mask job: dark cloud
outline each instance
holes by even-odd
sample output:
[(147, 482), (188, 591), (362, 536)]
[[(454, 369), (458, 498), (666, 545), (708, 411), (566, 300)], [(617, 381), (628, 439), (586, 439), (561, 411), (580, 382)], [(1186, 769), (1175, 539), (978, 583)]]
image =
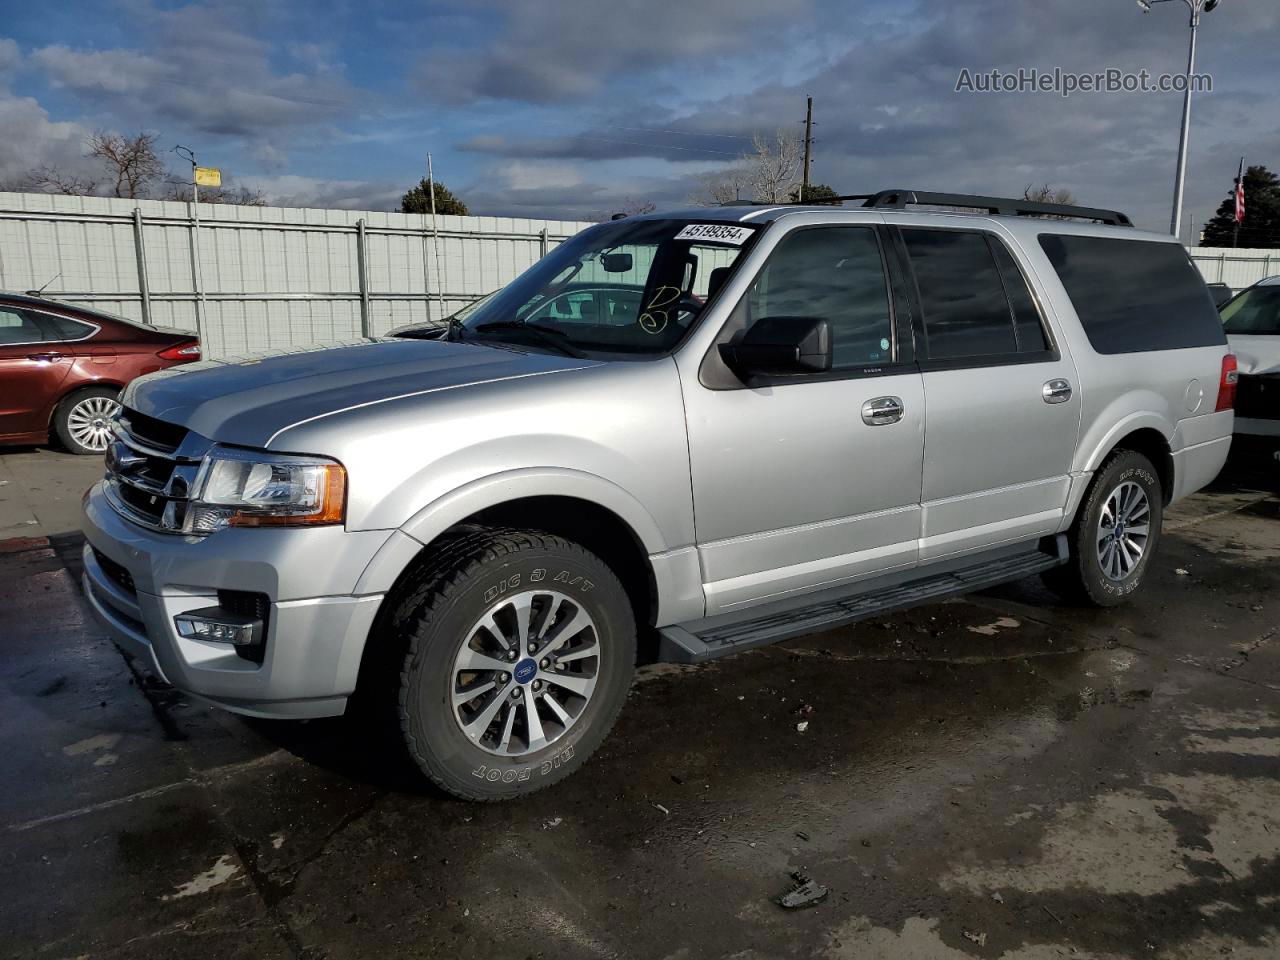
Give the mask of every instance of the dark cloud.
[[(1160, 8), (1145, 18), (1133, 5), (1097, 0), (1068, 4), (995, 4), (981, 0), (930, 0), (914, 5), (910, 20), (851, 36), (845, 51), (793, 83), (768, 82), (664, 116), (651, 107), (633, 112), (630, 127), (642, 116), (653, 133), (624, 128), (627, 113), (614, 111), (577, 135), (472, 138), (461, 148), (493, 156), (589, 161), (626, 158), (717, 159), (696, 149), (734, 149), (735, 142), (684, 133), (749, 135), (757, 130), (794, 129), (806, 93), (816, 96), (818, 119), (814, 177), (851, 193), (896, 186), (1006, 194), (1044, 181), (1071, 189), (1080, 201), (1129, 209), (1148, 227), (1167, 226), (1181, 101), (1178, 94), (1078, 94), (1068, 100), (1049, 93), (973, 94), (954, 92), (959, 71), (1015, 70), (1021, 67), (1086, 73), (1114, 68), (1179, 73), (1185, 60), (1186, 17)], [(1272, 98), (1273, 52), (1280, 37), (1280, 12), (1272, 5), (1236, 3), (1205, 17), (1199, 70), (1215, 73), (1216, 92), (1196, 97), (1187, 210), (1201, 223), (1229, 186), (1240, 152), (1278, 161), (1280, 108)]]
[(470, 13), (487, 40), (476, 49), (435, 48), (425, 56), (416, 76), (420, 87), (428, 96), (446, 103), (464, 103), (481, 98), (537, 103), (552, 103), (595, 93), (602, 84), (622, 73), (641, 75), (662, 67), (726, 55), (768, 42), (782, 26), (813, 16), (813, 4), (804, 0), (783, 5), (773, 0), (716, 0), (696, 4), (654, 2), (650, 0), (559, 0), (553, 6), (519, 0), (487, 0), (471, 4)]
[(741, 151), (729, 149), (730, 143), (704, 135), (680, 135), (669, 132), (624, 126), (608, 127), (585, 134), (574, 136), (512, 139), (499, 135), (481, 135), (463, 141), (456, 146), (463, 151), (514, 159), (567, 159), (600, 160), (642, 157), (658, 158), (675, 162), (703, 162), (720, 158), (735, 159)]
[(52, 84), (127, 122), (153, 127), (173, 124), (209, 134), (278, 140), (280, 133), (342, 118), (350, 118), (360, 98), (347, 81), (342, 68), (329, 63), (315, 45), (297, 44), (291, 48), (294, 70), (282, 70), (273, 58), (272, 46), (252, 33), (266, 15), (254, 5), (228, 0), (165, 10), (142, 1), (129, 4), (138, 42), (138, 49), (80, 49), (57, 43), (32, 51), (29, 62)]

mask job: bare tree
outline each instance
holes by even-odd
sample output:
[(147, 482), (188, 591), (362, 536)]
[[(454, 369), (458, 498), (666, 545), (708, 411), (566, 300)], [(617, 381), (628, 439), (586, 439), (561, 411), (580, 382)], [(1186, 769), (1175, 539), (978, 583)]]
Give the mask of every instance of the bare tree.
[(737, 200), (749, 200), (761, 203), (787, 203), (798, 191), (797, 175), (802, 157), (800, 143), (781, 129), (770, 136), (757, 133), (753, 138), (753, 153), (744, 154), (739, 165), (704, 176), (699, 186), (689, 198), (690, 202), (700, 205), (722, 205)]
[(1024, 189), (1024, 199), (1029, 201), (1071, 205), (1076, 203), (1074, 196), (1068, 189), (1063, 188), (1055, 189), (1050, 184), (1046, 183), (1038, 187), (1028, 184)]
[(33, 171), (28, 175), (26, 183), (22, 185), (23, 189), (41, 192), (67, 195), (84, 196), (93, 194), (99, 185), (96, 180), (65, 172), (55, 166), (44, 166)]
[[(253, 190), (244, 186), (234, 187), (200, 188), (198, 196), (200, 203), (251, 206), (259, 207), (268, 205), (262, 190)], [(165, 187), (159, 199), (174, 201), (187, 202), (191, 199), (191, 183), (170, 176), (165, 182)]]
[(752, 200), (752, 171), (746, 167), (736, 167), (703, 175), (699, 185), (689, 197), (687, 202), (699, 206), (720, 206), (736, 200)]
[[(1072, 193), (1064, 188), (1056, 189), (1046, 183), (1038, 187), (1028, 184), (1024, 190), (1024, 199), (1029, 201), (1055, 204), (1074, 205), (1076, 201)], [(1045, 219), (1056, 219), (1069, 220), (1074, 218), (1066, 217), (1061, 217), (1051, 214), (1039, 214), (1035, 216)]]
[(146, 196), (152, 184), (164, 175), (164, 167), (156, 152), (155, 146), (157, 138), (155, 134), (141, 133), (128, 137), (98, 130), (88, 141), (88, 157), (101, 161), (106, 169), (108, 180), (114, 181), (114, 197), (136, 198)]
[(796, 184), (796, 175), (801, 159), (800, 142), (779, 129), (771, 136), (767, 137), (757, 133), (753, 139), (754, 155), (751, 159), (752, 185), (755, 199), (764, 203), (785, 203)]

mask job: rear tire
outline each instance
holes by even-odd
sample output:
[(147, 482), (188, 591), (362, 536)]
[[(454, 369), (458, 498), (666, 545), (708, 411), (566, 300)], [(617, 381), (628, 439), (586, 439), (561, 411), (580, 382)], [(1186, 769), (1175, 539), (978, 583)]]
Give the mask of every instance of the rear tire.
[(515, 798), (551, 785), (580, 767), (601, 743), (617, 719), (631, 682), (636, 654), (636, 629), (630, 603), (616, 576), (601, 560), (575, 543), (547, 534), (489, 527), (446, 542), (409, 587), (389, 620), (397, 642), (398, 674), (389, 677), (398, 697), (400, 729), (409, 755), (432, 783), (458, 798), (487, 802)]
[(1047, 572), (1042, 579), (1049, 587), (1069, 601), (1101, 607), (1115, 606), (1127, 600), (1142, 584), (1160, 538), (1163, 508), (1163, 490), (1158, 474), (1148, 458), (1132, 450), (1119, 450), (1112, 454), (1096, 472), (1068, 535), (1070, 558), (1067, 564)]
[(69, 452), (80, 455), (103, 455), (110, 441), (109, 420), (120, 408), (116, 400), (118, 390), (108, 387), (94, 387), (77, 391), (64, 398), (57, 406), (53, 420), (54, 429), (60, 442)]

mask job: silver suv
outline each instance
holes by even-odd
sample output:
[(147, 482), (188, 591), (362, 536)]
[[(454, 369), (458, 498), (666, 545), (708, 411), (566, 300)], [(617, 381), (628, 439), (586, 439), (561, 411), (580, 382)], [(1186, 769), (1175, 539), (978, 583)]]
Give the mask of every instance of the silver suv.
[(86, 595), (121, 647), (188, 695), (255, 717), (303, 718), (342, 714), (351, 702), (387, 707), (422, 773), (448, 792), (476, 800), (506, 799), (549, 785), (583, 763), (615, 723), (638, 658), (698, 662), (940, 597), (1038, 573), (1066, 595), (1107, 607), (1141, 586), (1160, 536), (1162, 509), (1215, 477), (1231, 444), (1234, 367), (1209, 291), (1173, 238), (1138, 232), (1117, 212), (955, 195), (885, 191), (855, 207), (739, 206), (635, 217), (599, 225), (578, 234), (435, 338), (392, 339), (175, 368), (133, 382), (124, 395), (104, 478), (84, 498)]

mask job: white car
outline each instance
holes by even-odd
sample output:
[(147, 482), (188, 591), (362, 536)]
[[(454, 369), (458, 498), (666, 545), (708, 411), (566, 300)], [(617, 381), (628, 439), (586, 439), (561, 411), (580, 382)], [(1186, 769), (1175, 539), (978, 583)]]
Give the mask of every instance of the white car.
[(1231, 350), (1237, 357), (1239, 377), (1237, 390), (1234, 446), (1242, 453), (1259, 454), (1275, 463), (1280, 463), (1280, 277), (1269, 277), (1244, 290), (1220, 309)]

